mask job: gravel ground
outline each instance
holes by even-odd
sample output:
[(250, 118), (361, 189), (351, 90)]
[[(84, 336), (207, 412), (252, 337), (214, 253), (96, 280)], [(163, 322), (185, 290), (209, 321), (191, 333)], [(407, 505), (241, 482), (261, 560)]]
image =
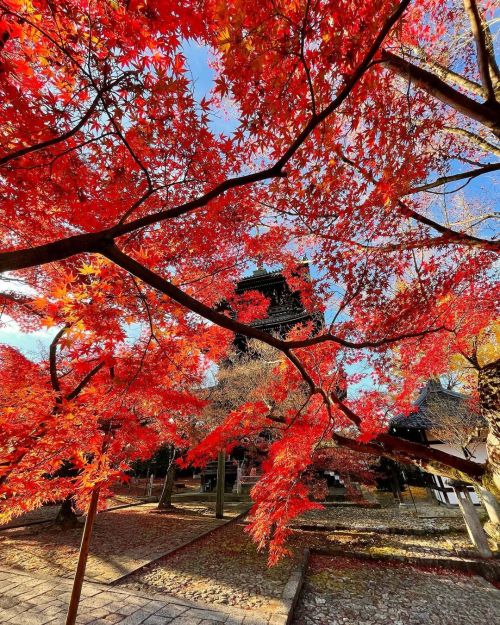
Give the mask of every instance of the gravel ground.
[[(98, 515), (94, 526), (86, 575), (88, 579), (108, 583), (162, 555), (169, 550), (177, 547), (208, 529), (220, 526), (226, 522), (181, 508), (167, 514), (152, 513), (156, 508), (156, 503), (104, 512)], [(21, 529), (11, 529), (0, 533), (0, 561), (3, 566), (36, 572), (46, 575), (69, 576), (73, 575), (81, 538), (82, 526), (67, 530), (45, 525), (37, 525)]]
[(430, 535), (426, 536), (402, 535), (389, 535), (372, 532), (366, 532), (346, 531), (342, 530), (333, 532), (297, 532), (297, 536), (302, 535), (302, 539), (311, 548), (323, 551), (344, 549), (346, 554), (350, 551), (365, 552), (375, 555), (384, 556), (388, 555), (414, 557), (430, 557), (435, 556), (446, 557), (465, 556), (469, 557), (473, 555), (473, 546), (467, 534)]
[(250, 537), (244, 530), (244, 522), (235, 522), (169, 556), (149, 565), (128, 578), (119, 586), (148, 593), (163, 592), (183, 598), (218, 604), (224, 604), (245, 608), (272, 610), (276, 608), (284, 586), (296, 561), (295, 557), (286, 558), (273, 568), (267, 568), (267, 554), (258, 552)]
[(435, 506), (419, 506), (417, 515), (413, 507), (405, 507), (394, 506), (380, 509), (333, 507), (309, 512), (301, 516), (293, 525), (297, 526), (303, 524), (349, 530), (354, 529), (368, 529), (388, 532), (392, 530), (414, 532), (442, 532), (465, 531), (465, 527), (459, 511)]
[(341, 558), (313, 556), (310, 561), (308, 573), (294, 617), (293, 625), (375, 625), (379, 624), (406, 625), (470, 625), (498, 623), (500, 612), (500, 592), (481, 578), (433, 571), (425, 571), (411, 567), (394, 567)]
[[(15, 527), (26, 524), (26, 525), (34, 523), (54, 521), (60, 509), (60, 504), (48, 504), (36, 509), (13, 518), (10, 522), (4, 524), (0, 524), (0, 529)], [(117, 494), (107, 500), (106, 504), (108, 509), (118, 506), (128, 505), (140, 503), (140, 500), (133, 496), (125, 494)]]

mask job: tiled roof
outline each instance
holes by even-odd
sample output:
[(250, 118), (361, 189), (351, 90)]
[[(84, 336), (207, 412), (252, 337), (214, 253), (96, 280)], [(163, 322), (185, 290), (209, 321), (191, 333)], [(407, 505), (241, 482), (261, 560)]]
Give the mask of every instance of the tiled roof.
[(438, 428), (440, 425), (436, 407), (441, 404), (446, 412), (453, 411), (454, 416), (458, 419), (461, 419), (470, 426), (471, 420), (476, 419), (478, 428), (485, 427), (486, 423), (484, 419), (480, 414), (472, 413), (467, 403), (468, 396), (445, 388), (441, 385), (439, 381), (431, 380), (423, 388), (414, 404), (417, 409), (408, 415), (397, 415), (390, 420), (390, 427), (413, 429), (425, 429)]

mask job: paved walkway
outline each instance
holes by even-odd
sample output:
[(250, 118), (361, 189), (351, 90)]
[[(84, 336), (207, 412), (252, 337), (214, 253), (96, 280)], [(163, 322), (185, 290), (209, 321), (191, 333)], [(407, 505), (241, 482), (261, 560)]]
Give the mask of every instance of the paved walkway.
[[(226, 607), (215, 607), (163, 595), (147, 595), (109, 587), (96, 583), (86, 582), (83, 588), (77, 625), (267, 625), (272, 619), (271, 613), (244, 610)], [(48, 578), (0, 568), (0, 624), (5, 625), (64, 625), (71, 587), (71, 581), (59, 578)]]

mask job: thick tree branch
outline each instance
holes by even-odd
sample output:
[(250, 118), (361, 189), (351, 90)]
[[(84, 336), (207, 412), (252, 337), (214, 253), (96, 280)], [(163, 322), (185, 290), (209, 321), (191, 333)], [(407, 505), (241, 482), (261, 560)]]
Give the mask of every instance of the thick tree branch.
[(282, 340), (255, 327), (240, 322), (214, 310), (210, 307), (189, 295), (168, 281), (123, 252), (113, 243), (101, 250), (101, 253), (113, 262), (152, 287), (168, 296), (173, 300), (204, 318), (236, 334), (241, 334), (261, 341), (284, 352), (289, 353), (291, 349), (296, 349), (326, 342), (334, 342), (346, 348), (359, 349), (380, 347), (408, 339), (421, 337), (427, 334), (447, 330), (442, 326), (420, 332), (406, 333), (375, 340), (368, 340), (357, 342), (348, 340), (330, 333), (302, 340)]
[(484, 93), (481, 85), (459, 74), (428, 57), (422, 48), (415, 46), (404, 47), (415, 54), (415, 59), (432, 70), (434, 74), (444, 81), (453, 84), (466, 90), (477, 96), (482, 97)]
[(114, 227), (99, 232), (77, 235), (39, 246), (0, 254), (0, 272), (30, 267), (60, 260), (76, 254), (96, 251), (107, 241), (168, 219), (181, 216), (207, 205), (212, 200), (230, 190), (265, 180), (287, 176), (282, 170), (314, 130), (345, 101), (369, 67), (371, 62), (390, 30), (402, 15), (411, 0), (403, 0), (385, 23), (377, 37), (362, 61), (333, 101), (317, 115), (313, 116), (289, 147), (273, 166), (260, 171), (226, 180), (201, 196), (176, 207), (171, 208), (125, 223), (120, 223)]
[(82, 379), (72, 391), (65, 396), (66, 401), (70, 401), (78, 396), (91, 380), (98, 372), (104, 365), (104, 362), (100, 362), (85, 375)]
[(499, 94), (500, 86), (500, 71), (496, 60), (495, 53), (495, 49), (492, 35), (489, 26), (488, 22), (483, 21), (483, 30), (487, 49), (488, 53), (489, 69), (495, 92), (497, 99)]
[(465, 137), (472, 143), (473, 143), (483, 150), (487, 152), (491, 153), (500, 158), (500, 146), (496, 146), (486, 140), (482, 137), (465, 129), (457, 127), (443, 127), (443, 131), (450, 134), (454, 134)]
[(51, 383), (53, 390), (57, 393), (56, 399), (56, 403), (61, 403), (62, 400), (61, 395), (61, 389), (58, 377), (57, 370), (57, 349), (59, 341), (68, 328), (67, 324), (60, 329), (54, 337), (50, 345), (49, 350), (49, 363), (50, 377)]
[(346, 447), (358, 453), (386, 457), (404, 463), (416, 464), (428, 470), (439, 466), (444, 474), (448, 467), (470, 477), (473, 482), (480, 481), (485, 471), (485, 465), (461, 458), (421, 444), (412, 442), (385, 434), (381, 435), (369, 442), (364, 442), (337, 434), (333, 433), (332, 438), (339, 446)]
[(421, 88), (441, 101), (466, 116), (479, 122), (492, 131), (496, 136), (500, 136), (500, 107), (497, 102), (480, 103), (454, 89), (432, 73), (384, 49), (380, 55), (385, 66), (399, 75), (407, 79), (411, 79), (412, 83)]
[[(456, 470), (464, 473), (474, 479), (480, 479), (485, 471), (485, 466), (444, 452), (421, 444), (409, 441), (384, 433), (379, 434), (368, 443), (338, 435), (334, 432), (333, 436), (337, 443), (359, 452), (391, 457), (400, 461), (413, 463), (432, 462), (447, 467), (451, 467)], [(329, 405), (334, 404), (355, 425), (360, 428), (363, 420), (355, 413), (340, 399), (333, 393), (327, 398), (322, 394), (328, 411), (331, 415)]]
[[(347, 416), (352, 423), (359, 427), (363, 420), (332, 393), (329, 397), (326, 392), (316, 385), (304, 366), (298, 358), (291, 350), (291, 342), (283, 341), (249, 326), (240, 323), (216, 312), (204, 304), (196, 300), (122, 252), (114, 244), (103, 253), (111, 260), (146, 283), (167, 295), (177, 302), (216, 324), (234, 332), (260, 340), (282, 351), (298, 370), (304, 380), (308, 384), (311, 393), (319, 393), (328, 407), (333, 403)], [(484, 472), (484, 467), (431, 448), (383, 434), (376, 438), (377, 453), (389, 453), (391, 449), (396, 452), (406, 454), (409, 459), (413, 453), (417, 459), (422, 458), (442, 463), (478, 477)]]

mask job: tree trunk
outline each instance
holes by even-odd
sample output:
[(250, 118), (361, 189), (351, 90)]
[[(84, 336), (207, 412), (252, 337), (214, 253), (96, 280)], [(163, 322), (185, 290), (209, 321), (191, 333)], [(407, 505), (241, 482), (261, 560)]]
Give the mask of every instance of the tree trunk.
[(225, 474), (225, 451), (223, 450), (218, 453), (217, 479), (216, 490), (216, 518), (221, 519), (223, 518), (224, 506)]
[(158, 504), (158, 509), (165, 509), (172, 508), (172, 496), (174, 484), (175, 476), (175, 452), (171, 455), (171, 459), (165, 478), (161, 495)]
[(481, 412), (488, 424), (488, 431), (486, 445), (488, 461), (492, 484), (492, 488), (487, 489), (496, 493), (500, 492), (500, 358), (498, 360), (485, 366), (480, 369), (478, 384)]
[(492, 553), (488, 544), (488, 540), (480, 521), (479, 517), (470, 498), (470, 496), (467, 490), (467, 485), (459, 482), (453, 484), (454, 489), (457, 497), (460, 509), (464, 518), (468, 533), (471, 540), (481, 556), (485, 558), (492, 558)]
[(75, 527), (78, 523), (78, 518), (74, 510), (73, 505), (73, 501), (72, 496), (68, 496), (63, 501), (60, 508), (55, 520), (55, 523), (63, 528), (63, 529)]
[(500, 546), (500, 507), (494, 495), (481, 486), (477, 486), (476, 490), (487, 512), (489, 519), (485, 525), (484, 528), (490, 539)]

